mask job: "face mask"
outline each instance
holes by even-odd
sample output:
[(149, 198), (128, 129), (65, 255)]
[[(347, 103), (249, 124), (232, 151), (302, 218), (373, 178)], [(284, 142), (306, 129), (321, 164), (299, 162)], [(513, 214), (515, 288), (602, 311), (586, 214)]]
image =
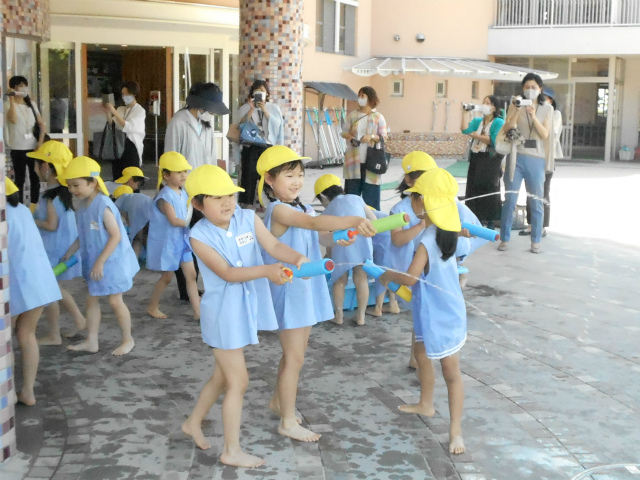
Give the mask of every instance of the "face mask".
[(134, 96), (128, 95), (123, 95), (122, 98), (125, 105), (128, 105), (134, 101)]
[(368, 98), (366, 97), (360, 97), (359, 96), (358, 101), (359, 106), (363, 107), (367, 105), (368, 103)]
[(534, 88), (530, 89), (524, 90), (525, 97), (528, 99), (533, 100), (537, 99), (540, 94), (540, 90), (536, 88)]
[(482, 113), (485, 117), (486, 116), (492, 113), (492, 105), (482, 105)]
[(24, 94), (23, 96), (25, 96), (29, 95), (29, 88), (25, 86), (24, 86), (14, 89), (18, 92), (20, 92)]
[(198, 112), (198, 118), (201, 122), (208, 123), (212, 121), (213, 117), (214, 116), (210, 113), (206, 111), (201, 111), (203, 112)]

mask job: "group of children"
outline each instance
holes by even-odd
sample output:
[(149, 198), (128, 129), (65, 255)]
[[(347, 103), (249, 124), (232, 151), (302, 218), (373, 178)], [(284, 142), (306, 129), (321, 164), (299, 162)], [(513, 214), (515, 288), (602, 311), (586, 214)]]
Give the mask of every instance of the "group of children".
[[(270, 147), (258, 158), (259, 199), (268, 202), (263, 221), (252, 211), (237, 207), (235, 193), (242, 191), (220, 167), (206, 164), (193, 170), (181, 153), (165, 152), (159, 162), (158, 194), (153, 199), (134, 192), (145, 179), (140, 169), (124, 173), (113, 193), (115, 205), (100, 175), (100, 166), (88, 157), (74, 158), (61, 143), (50, 141), (31, 154), (38, 160), (39, 176), (50, 186), (37, 208), (34, 222), (28, 209), (18, 204), (15, 186), (7, 179), (11, 308), (23, 354), (24, 383), (19, 399), (30, 406), (36, 402), (32, 391), (39, 357), (34, 328), (45, 305), (50, 332), (45, 343), (60, 344), (57, 299), (74, 318), (78, 331), (87, 328), (87, 339), (68, 349), (98, 352), (99, 298), (106, 295), (122, 331), (122, 344), (111, 353), (122, 356), (134, 348), (130, 314), (121, 296), (130, 289), (139, 267), (134, 245), (141, 249), (146, 239), (147, 269), (163, 272), (151, 296), (147, 312), (155, 318), (167, 318), (159, 309), (160, 297), (177, 269), (183, 270), (195, 319), (200, 319), (203, 341), (212, 348), (216, 366), (182, 428), (202, 450), (210, 447), (201, 429), (202, 421), (221, 394), (224, 437), (221, 463), (242, 467), (258, 467), (265, 461), (242, 451), (239, 438), (243, 398), (249, 379), (242, 348), (258, 343), (258, 331), (277, 330), (282, 350), (276, 386), (268, 406), (280, 419), (278, 433), (303, 442), (317, 441), (321, 436), (302, 426), (295, 413), (298, 382), (312, 325), (328, 320), (341, 324), (345, 287), (351, 269), (358, 298), (357, 323), (362, 326), (369, 295), (368, 279), (361, 265), (368, 259), (390, 269), (377, 282), (375, 315), (381, 315), (384, 298), (388, 294), (392, 313), (400, 310), (394, 294), (385, 288), (389, 281), (413, 287), (412, 308), (415, 338), (412, 350), (421, 384), (420, 403), (401, 407), (404, 412), (433, 416), (434, 369), (431, 360), (441, 360), (450, 400), (450, 453), (464, 452), (460, 421), (462, 412), (463, 390), (457, 354), (466, 339), (466, 312), (458, 274), (458, 262), (478, 246), (459, 222), (466, 208), (456, 200), (457, 182), (423, 152), (413, 152), (402, 159), (405, 175), (401, 188), (402, 199), (390, 212), (409, 214), (409, 225), (378, 236), (372, 221), (387, 214), (369, 209), (359, 197), (344, 194), (339, 177), (324, 175), (315, 184), (314, 192), (326, 209), (321, 216), (298, 199), (304, 183), (304, 158), (285, 146)], [(57, 278), (61, 281), (82, 275), (88, 286), (86, 321), (70, 295), (58, 283), (51, 268), (40, 268), (47, 262), (52, 267), (76, 254), (79, 263)], [(325, 276), (306, 278), (290, 277), (285, 271), (322, 258), (321, 244), (328, 248), (335, 265), (331, 278), (334, 308)], [(359, 233), (351, 239), (334, 242), (332, 232), (353, 228)], [(193, 254), (197, 259), (204, 285), (202, 299), (198, 292)], [(203, 217), (190, 229), (190, 206)], [(129, 225), (128, 233), (122, 221), (121, 210)], [(40, 295), (19, 295), (36, 289)]]

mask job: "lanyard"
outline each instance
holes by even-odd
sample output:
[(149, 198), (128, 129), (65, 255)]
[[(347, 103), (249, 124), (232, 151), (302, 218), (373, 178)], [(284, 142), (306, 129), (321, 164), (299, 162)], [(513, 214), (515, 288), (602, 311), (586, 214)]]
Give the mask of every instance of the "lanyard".
[[(532, 135), (533, 131), (532, 128), (533, 122), (530, 120), (528, 112), (525, 111), (526, 116), (529, 128), (529, 140), (532, 140)], [(534, 115), (537, 115), (538, 104), (536, 107)]]

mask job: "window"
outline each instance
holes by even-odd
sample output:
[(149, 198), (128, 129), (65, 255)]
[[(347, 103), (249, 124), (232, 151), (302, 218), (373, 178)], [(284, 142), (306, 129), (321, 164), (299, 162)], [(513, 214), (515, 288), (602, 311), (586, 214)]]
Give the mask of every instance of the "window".
[(358, 5), (358, 1), (354, 0), (317, 0), (316, 17), (316, 50), (325, 52), (338, 53), (345, 55), (355, 55), (356, 21), (356, 9)]
[(479, 81), (472, 81), (472, 86), (471, 91), (472, 99), (478, 99), (479, 97)]
[(392, 89), (391, 96), (394, 97), (403, 97), (403, 86), (404, 80), (394, 80), (392, 83)]
[(604, 84), (598, 86), (597, 114), (598, 119), (598, 123), (605, 123), (608, 112), (609, 92), (608, 85)]
[(442, 98), (447, 96), (447, 81), (445, 80), (443, 81), (438, 81), (436, 84), (436, 97)]

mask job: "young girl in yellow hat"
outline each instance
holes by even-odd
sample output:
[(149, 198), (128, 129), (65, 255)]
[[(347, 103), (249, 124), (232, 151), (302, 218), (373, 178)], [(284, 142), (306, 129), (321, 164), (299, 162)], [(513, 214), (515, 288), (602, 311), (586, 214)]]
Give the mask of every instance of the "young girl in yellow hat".
[[(261, 203), (263, 190), (270, 202), (267, 208), (264, 219), (266, 226), (277, 239), (314, 261), (322, 259), (317, 231), (324, 231), (357, 228), (362, 235), (370, 237), (375, 234), (375, 229), (367, 219), (357, 216), (338, 217), (328, 215), (316, 216), (312, 208), (301, 203), (298, 197), (304, 182), (303, 158), (285, 146), (274, 146), (267, 149), (258, 159), (257, 170), (261, 177), (258, 192)], [(271, 284), (271, 293), (278, 322), (283, 353), (279, 366), (277, 385), (269, 407), (282, 418), (277, 432), (283, 435), (304, 442), (317, 441), (320, 435), (302, 427), (295, 415), (295, 406), (298, 380), (311, 328), (314, 324), (334, 318), (327, 284), (324, 277), (318, 276), (307, 280), (294, 277), (291, 282), (280, 286)], [(278, 262), (268, 252), (264, 252), (265, 263), (272, 264)], [(327, 233), (323, 242), (332, 243), (331, 235)]]
[(190, 201), (204, 216), (190, 231), (190, 241), (199, 262), (205, 287), (202, 303), (201, 329), (204, 342), (213, 348), (215, 366), (213, 374), (204, 387), (191, 414), (181, 429), (194, 439), (198, 448), (207, 449), (211, 447), (203, 435), (201, 424), (210, 409), (224, 392), (223, 414), (224, 445), (220, 459), (223, 464), (249, 468), (262, 465), (264, 460), (243, 452), (239, 442), (243, 398), (249, 380), (243, 350), (244, 346), (258, 344), (258, 330), (276, 330), (278, 326), (271, 299), (268, 279), (276, 285), (281, 285), (288, 281), (281, 263), (264, 264), (259, 248), (280, 261), (299, 266), (309, 259), (279, 241), (271, 234), (253, 211), (236, 208), (235, 193), (244, 190), (236, 186), (225, 171), (214, 165), (204, 165), (195, 169), (188, 177), (186, 187)]
[(404, 405), (399, 407), (400, 411), (432, 417), (435, 413), (433, 402), (433, 391), (435, 379), (432, 360), (440, 360), (448, 390), (450, 417), (450, 436), (449, 453), (460, 454), (465, 450), (461, 427), (464, 393), (458, 353), (466, 341), (467, 331), (466, 307), (458, 279), (456, 253), (464, 251), (458, 243), (461, 227), (456, 200), (458, 185), (454, 178), (445, 170), (437, 168), (423, 173), (408, 192), (422, 195), (425, 211), (426, 230), (420, 235), (416, 252), (406, 274), (390, 271), (384, 273), (380, 281), (386, 284), (390, 281), (413, 287), (412, 308), (416, 344), (414, 349), (421, 387), (420, 402), (415, 405)]
[(42, 241), (29, 209), (20, 203), (19, 190), (10, 179), (5, 178), (5, 192), (7, 196), (6, 217), (8, 233), (7, 253), (9, 266), (9, 287), (10, 291), (9, 308), (13, 326), (17, 331), (17, 336), (22, 354), (23, 386), (18, 396), (19, 401), (30, 406), (36, 403), (34, 387), (39, 361), (39, 350), (36, 338), (36, 326), (45, 305), (61, 300), (61, 294), (51, 267)]
[(131, 318), (129, 310), (123, 300), (122, 294), (132, 288), (134, 275), (139, 271), (139, 266), (117, 208), (110, 199), (107, 190), (101, 177), (99, 164), (89, 157), (77, 157), (70, 162), (60, 180), (78, 201), (76, 213), (78, 229), (78, 238), (66, 253), (62, 260), (67, 260), (79, 250), (83, 261), (82, 271), (88, 287), (87, 308), (87, 339), (80, 343), (66, 348), (73, 351), (85, 351), (96, 353), (99, 349), (98, 336), (101, 317), (99, 299), (105, 295), (117, 318), (122, 334), (122, 342), (111, 354), (118, 356), (129, 353), (135, 345), (131, 333)]
[[(57, 177), (63, 174), (65, 168), (73, 158), (71, 151), (62, 142), (50, 140), (44, 143), (38, 150), (27, 153), (27, 156), (36, 159), (35, 170), (41, 182), (46, 182), (47, 187), (40, 197), (33, 215), (43, 241), (52, 268), (57, 265), (78, 236), (76, 218), (72, 203), (72, 197), (67, 188), (61, 185)], [(70, 293), (64, 287), (68, 282), (75, 278), (82, 276), (82, 259), (78, 258), (78, 263), (59, 275), (57, 279), (62, 296), (61, 305), (73, 318), (77, 330), (84, 330), (86, 326), (86, 320)], [(62, 341), (58, 323), (60, 312), (60, 304), (56, 302), (45, 307), (44, 311), (49, 328), (48, 335), (37, 340), (40, 345), (61, 345)], [(73, 336), (76, 332), (72, 332), (64, 336)]]
[(154, 199), (154, 204), (151, 209), (147, 242), (147, 269), (163, 272), (152, 292), (147, 311), (152, 317), (160, 319), (168, 317), (160, 311), (159, 306), (162, 294), (173, 278), (175, 270), (182, 269), (186, 281), (188, 294), (196, 321), (200, 318), (200, 300), (197, 284), (197, 277), (191, 248), (188, 241), (189, 230), (188, 211), (188, 195), (183, 188), (189, 172), (192, 168), (182, 154), (175, 152), (166, 152), (160, 157), (159, 164), (158, 193)]

